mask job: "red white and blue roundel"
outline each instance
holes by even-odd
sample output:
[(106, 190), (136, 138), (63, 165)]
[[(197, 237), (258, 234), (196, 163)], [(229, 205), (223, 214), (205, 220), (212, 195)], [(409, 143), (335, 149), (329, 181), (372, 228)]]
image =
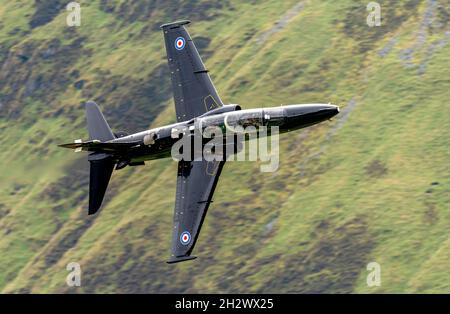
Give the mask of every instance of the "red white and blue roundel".
[(178, 50), (182, 50), (185, 46), (185, 39), (182, 37), (178, 37), (177, 39), (176, 37), (175, 44), (175, 48)]
[(182, 232), (180, 236), (180, 240), (181, 244), (186, 245), (188, 245), (189, 244), (191, 240), (191, 236), (189, 232), (187, 231), (183, 231), (185, 232)]

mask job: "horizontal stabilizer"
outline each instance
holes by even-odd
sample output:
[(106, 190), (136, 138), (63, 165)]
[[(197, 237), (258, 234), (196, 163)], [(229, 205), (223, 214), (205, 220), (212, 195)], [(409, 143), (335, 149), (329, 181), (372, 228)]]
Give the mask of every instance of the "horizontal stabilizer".
[(91, 215), (96, 213), (100, 207), (102, 203), (112, 172), (114, 168), (115, 164), (111, 157), (105, 157), (102, 159), (95, 160), (90, 160), (90, 173), (89, 196), (89, 209), (88, 214)]
[(90, 140), (92, 141), (81, 142), (77, 141), (73, 143), (61, 144), (57, 146), (66, 148), (73, 149), (77, 151), (83, 150), (81, 151), (102, 152), (109, 153), (118, 151), (140, 145), (142, 141), (118, 142), (112, 143), (114, 142), (101, 142), (98, 140)]

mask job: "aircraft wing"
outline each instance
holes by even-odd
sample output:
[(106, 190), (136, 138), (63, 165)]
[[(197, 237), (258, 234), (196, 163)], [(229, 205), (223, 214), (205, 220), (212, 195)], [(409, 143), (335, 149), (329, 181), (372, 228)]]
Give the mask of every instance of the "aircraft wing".
[(223, 106), (223, 104), (212, 82), (197, 50), (189, 34), (184, 26), (190, 21), (178, 21), (161, 26), (164, 36), (168, 62), (171, 74), (176, 112), (178, 122), (186, 121), (201, 115), (210, 110)]
[(225, 161), (202, 161), (180, 161), (178, 164), (178, 172), (176, 194), (176, 200), (174, 213), (173, 226), (172, 249), (171, 257), (168, 263), (173, 263), (196, 258), (190, 255), (196, 242), (214, 192), (219, 177)]

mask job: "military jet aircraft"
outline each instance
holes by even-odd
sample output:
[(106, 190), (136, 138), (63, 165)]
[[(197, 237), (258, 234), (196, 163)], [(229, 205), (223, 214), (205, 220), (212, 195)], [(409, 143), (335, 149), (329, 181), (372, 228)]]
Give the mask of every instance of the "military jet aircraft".
[[(88, 159), (90, 163), (89, 204), (88, 214), (94, 214), (99, 210), (114, 168), (118, 170), (128, 166), (144, 165), (144, 161), (170, 157), (172, 145), (183, 135), (188, 134), (199, 125), (203, 127), (214, 125), (234, 130), (229, 125), (278, 126), (281, 133), (303, 128), (329, 119), (339, 112), (339, 107), (328, 104), (290, 105), (267, 108), (242, 110), (239, 105), (225, 105), (219, 96), (192, 40), (185, 27), (190, 21), (179, 21), (162, 25), (173, 89), (177, 123), (159, 127), (129, 135), (113, 133), (97, 105), (92, 100), (86, 103), (87, 128), (89, 135), (89, 141), (76, 140), (72, 143), (59, 145), (66, 148), (89, 152)], [(178, 161), (178, 168), (175, 206), (173, 223), (171, 256), (168, 263), (173, 263), (194, 259), (191, 254), (197, 240), (217, 183), (226, 159), (209, 161), (195, 159)]]

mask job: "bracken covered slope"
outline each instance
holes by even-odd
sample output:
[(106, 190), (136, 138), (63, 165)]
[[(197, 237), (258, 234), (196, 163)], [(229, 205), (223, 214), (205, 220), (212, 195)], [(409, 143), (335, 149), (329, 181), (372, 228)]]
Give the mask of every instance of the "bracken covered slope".
[[(81, 27), (67, 27), (65, 1), (0, 1), (0, 291), (6, 293), (95, 292), (99, 293), (236, 292), (317, 292), (321, 293), (450, 292), (450, 10), (448, 0), (379, 1), (382, 9), (382, 26), (367, 27), (366, 1), (247, 1), (223, 0), (167, 1), (81, 1)], [(260, 163), (230, 161), (225, 168), (194, 253), (198, 260), (172, 265), (165, 264), (169, 251), (175, 191), (176, 163), (169, 159), (149, 162), (143, 167), (128, 168), (114, 173), (102, 211), (94, 217), (87, 217), (88, 166), (84, 155), (57, 148), (56, 144), (87, 137), (83, 103), (91, 98), (99, 103), (113, 129), (132, 132), (175, 121), (174, 110), (163, 41), (158, 25), (178, 19), (192, 19), (190, 30), (223, 100), (247, 108), (299, 103), (328, 102), (340, 105), (343, 111), (332, 121), (281, 137), (279, 170), (273, 173), (259, 172)], [(82, 269), (82, 287), (67, 287), (67, 263), (79, 262)], [(381, 287), (367, 287), (367, 263), (375, 261), (381, 265)]]

